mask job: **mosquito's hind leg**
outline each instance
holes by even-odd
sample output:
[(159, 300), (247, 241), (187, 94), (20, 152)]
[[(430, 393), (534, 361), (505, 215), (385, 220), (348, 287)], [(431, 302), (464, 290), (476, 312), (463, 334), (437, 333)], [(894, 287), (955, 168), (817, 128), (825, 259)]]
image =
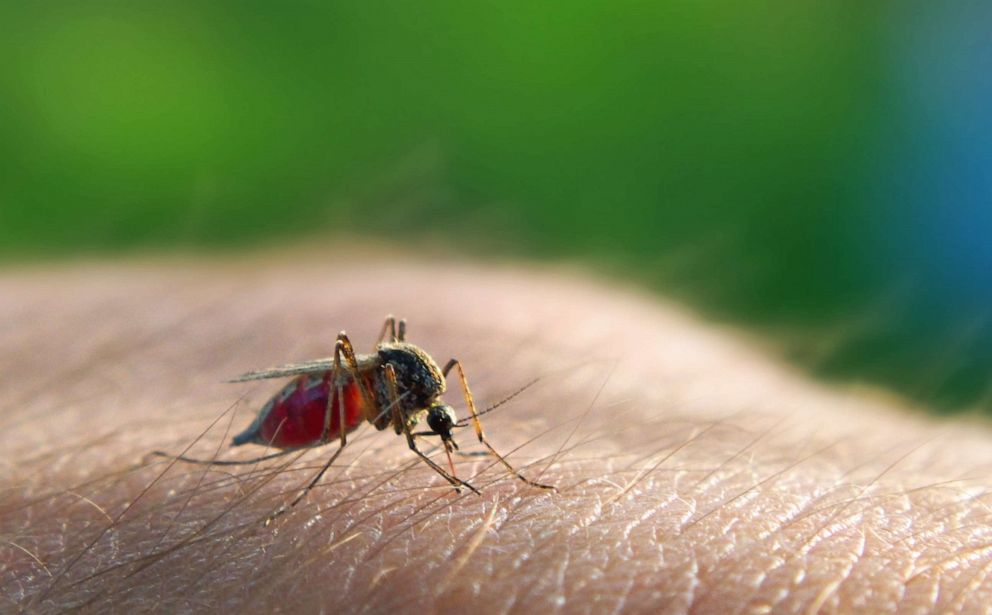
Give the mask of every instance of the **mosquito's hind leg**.
[[(264, 455), (246, 460), (222, 460), (210, 459), (210, 460), (191, 458), (184, 455), (172, 455), (163, 451), (153, 451), (145, 457), (161, 457), (195, 465), (224, 466), (253, 465), (267, 460), (284, 456), (296, 452), (300, 449), (285, 449), (278, 452)], [(276, 431), (272, 438), (274, 440), (283, 426), (285, 419), (276, 427)], [(271, 440), (268, 445), (271, 446)]]
[[(339, 422), (338, 427), (340, 441), (338, 449), (331, 456), (322, 468), (309, 483), (288, 506), (283, 506), (271, 514), (266, 520), (265, 525), (269, 525), (275, 518), (287, 512), (297, 505), (318, 483), (343, 450), (347, 444), (347, 431), (345, 421), (345, 404), (343, 388), (344, 386), (340, 378), (343, 368), (341, 361), (341, 355), (346, 353), (350, 345), (343, 331), (339, 336), (335, 346), (334, 361), (328, 384), (328, 400), (325, 410), (325, 419), (320, 441), (324, 442), (329, 436), (332, 422), (333, 402), (337, 400)], [(330, 392), (333, 387), (334, 393)]]
[(394, 425), (398, 427), (397, 432), (405, 435), (409, 447), (418, 457), (449, 482), (455, 488), (456, 492), (460, 492), (459, 487), (463, 486), (475, 493), (480, 494), (477, 488), (449, 473), (418, 449), (415, 440), (399, 407), (395, 371), (392, 365), (386, 364), (384, 368), (390, 392), (391, 399), (390, 403)]
[(346, 440), (342, 432), (341, 442), (337, 450), (331, 456), (317, 474), (311, 481), (297, 496), (289, 505), (285, 505), (281, 507), (268, 516), (265, 522), (266, 526), (270, 525), (277, 517), (289, 511), (293, 508), (318, 484), (320, 480), (341, 453), (346, 445)]
[(486, 439), (478, 413), (461, 363), (456, 359), (452, 358), (443, 369), (442, 373), (446, 377), (453, 367), (457, 367), (460, 381), (463, 391), (465, 400), (471, 414), (473, 425), (478, 439), (507, 469), (511, 473), (519, 479), (529, 485), (539, 488), (557, 491), (556, 487), (537, 482), (527, 478), (518, 471), (501, 455), (496, 451)]
[(152, 451), (148, 456), (162, 457), (179, 461), (190, 464), (214, 466), (226, 466), (251, 465), (271, 459), (280, 457), (292, 453), (296, 452), (300, 449), (287, 449), (278, 452), (246, 460), (208, 460), (191, 458), (183, 455), (171, 455), (163, 451)]

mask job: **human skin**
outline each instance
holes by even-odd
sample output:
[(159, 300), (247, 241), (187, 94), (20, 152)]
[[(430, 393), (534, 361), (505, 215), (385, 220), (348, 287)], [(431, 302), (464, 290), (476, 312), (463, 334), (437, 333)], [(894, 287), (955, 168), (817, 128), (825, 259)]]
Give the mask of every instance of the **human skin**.
[[(338, 251), (194, 262), (94, 263), (0, 271), (0, 612), (110, 611), (596, 613), (983, 612), (992, 601), (992, 511), (988, 508), (992, 434), (982, 420), (934, 420), (886, 396), (824, 386), (769, 357), (750, 340), (655, 298), (558, 270), (417, 262), (404, 255), (347, 260)], [(483, 418), (488, 437), (524, 475), (557, 485), (558, 493), (536, 489), (506, 475), (490, 456), (457, 456), (457, 473), (482, 491), (457, 494), (408, 450), (402, 438), (367, 425), (350, 435), (348, 446), (324, 479), (297, 507), (267, 527), (263, 521), (311, 478), (336, 444), (252, 466), (207, 468), (147, 456), (152, 449), (227, 460), (266, 453), (262, 446), (226, 447), (282, 380), (230, 385), (221, 382), (248, 369), (330, 355), (338, 329), (347, 329), (359, 352), (369, 351), (388, 312), (409, 319), (409, 338), (441, 362), (459, 357), (481, 408), (540, 380)], [(445, 399), (466, 416), (458, 381), (450, 377)], [(455, 433), (463, 452), (481, 451), (469, 427)], [(435, 438), (421, 442), (445, 466)]]

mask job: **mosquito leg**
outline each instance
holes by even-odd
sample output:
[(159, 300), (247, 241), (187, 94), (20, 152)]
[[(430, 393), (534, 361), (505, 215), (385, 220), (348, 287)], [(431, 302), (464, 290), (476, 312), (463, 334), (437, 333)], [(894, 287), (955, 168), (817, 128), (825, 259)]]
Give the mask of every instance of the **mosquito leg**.
[(427, 464), (450, 483), (455, 488), (456, 492), (460, 492), (459, 487), (463, 486), (477, 494), (481, 493), (474, 486), (450, 474), (423, 453), (417, 448), (415, 440), (399, 408), (395, 372), (392, 365), (386, 364), (384, 368), (389, 386), (391, 401), (392, 416), (397, 433), (405, 434), (409, 448)]
[[(374, 424), (381, 429), (377, 423), (377, 415), (376, 411), (378, 407), (374, 395), (370, 389), (366, 379), (361, 375), (357, 358), (352, 344), (346, 333), (343, 331), (337, 335), (337, 341), (341, 348), (341, 353), (344, 357), (351, 376), (357, 386), (362, 397), (364, 413), (367, 421)], [(387, 325), (384, 325), (384, 331), (390, 320), (394, 318), (391, 315), (387, 320)]]
[(284, 505), (269, 515), (265, 522), (266, 527), (269, 525), (279, 516), (290, 511), (294, 507), (312, 490), (331, 466), (343, 450), (344, 445), (341, 445), (332, 455), (314, 478), (297, 496), (289, 505)]
[[(298, 504), (318, 483), (347, 445), (347, 438), (345, 426), (345, 405), (343, 391), (343, 385), (338, 384), (336, 388), (336, 395), (339, 417), (339, 427), (340, 443), (338, 448), (331, 456), (317, 474), (310, 482), (297, 496), (288, 506), (282, 506), (268, 517), (265, 522), (266, 526), (272, 523), (276, 517), (288, 512)], [(325, 434), (327, 433), (329, 421), (329, 418), (325, 420)]]
[(181, 455), (171, 455), (163, 451), (154, 451), (148, 454), (151, 456), (162, 457), (169, 459), (173, 459), (187, 463), (200, 465), (219, 466), (253, 465), (260, 462), (279, 457), (296, 452), (300, 449), (288, 449), (274, 453), (246, 460), (205, 460), (192, 458)]
[[(339, 400), (343, 399), (341, 380), (340, 376), (342, 372), (341, 355), (344, 348), (344, 344), (341, 339), (337, 339), (335, 346), (334, 359), (332, 370), (329, 375), (324, 377), (328, 388), (328, 397), (325, 409), (325, 418), (322, 432), (320, 442), (325, 442), (329, 436), (332, 422), (333, 404), (335, 397)], [(344, 422), (339, 422), (339, 430), (344, 431)], [(336, 396), (331, 394), (332, 389), (336, 392)]]
[(508, 471), (522, 481), (534, 487), (557, 491), (557, 487), (540, 483), (527, 478), (519, 472), (501, 455), (496, 451), (486, 439), (478, 413), (462, 365), (458, 360), (453, 358), (446, 365), (443, 370), (443, 375), (447, 375), (453, 367), (457, 367), (460, 382), (462, 386), (464, 397), (470, 411), (474, 428), (479, 441), (506, 467)]
[(478, 495), (481, 495), (480, 491), (475, 487), (469, 483), (451, 475), (417, 448), (414, 438), (407, 432), (407, 439), (409, 448), (434, 470), (454, 486), (456, 492), (460, 492), (460, 487), (463, 486)]
[[(145, 457), (162, 457), (196, 465), (219, 466), (228, 466), (251, 465), (297, 452), (299, 448), (283, 449), (278, 452), (265, 455), (245, 460), (218, 460), (214, 459), (206, 460), (193, 458), (182, 455), (172, 455), (163, 451), (153, 451)], [(283, 423), (281, 421), (276, 430), (276, 435), (281, 430)]]
[(377, 345), (383, 342), (387, 331), (390, 332), (390, 342), (397, 342), (396, 318), (392, 315), (388, 315), (385, 320), (377, 340)]
[[(333, 367), (328, 380), (328, 399), (325, 411), (324, 424), (320, 440), (321, 443), (325, 442), (331, 433), (334, 400), (337, 400), (339, 424), (338, 429), (340, 440), (339, 446), (322, 468), (311, 481), (288, 506), (282, 506), (268, 517), (265, 524), (269, 525), (276, 517), (287, 512), (297, 505), (319, 482), (347, 444), (347, 438), (345, 426), (345, 403), (341, 376), (344, 368), (341, 362), (341, 355), (346, 353), (346, 348), (350, 346), (346, 336), (343, 332), (338, 336), (335, 346)], [(330, 393), (333, 387), (334, 393)]]
[(405, 341), (406, 325), (406, 319), (401, 319), (397, 320), (393, 315), (388, 315), (383, 325), (377, 340), (377, 345), (382, 343), (386, 336), (386, 332), (390, 333), (389, 342), (401, 342)]

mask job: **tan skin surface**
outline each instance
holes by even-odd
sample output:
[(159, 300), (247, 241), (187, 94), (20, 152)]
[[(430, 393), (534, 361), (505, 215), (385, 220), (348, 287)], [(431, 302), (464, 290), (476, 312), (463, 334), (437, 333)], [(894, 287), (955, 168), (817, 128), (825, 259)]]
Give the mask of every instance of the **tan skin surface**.
[[(310, 256), (302, 260), (80, 266), (0, 274), (0, 612), (118, 611), (339, 612), (687, 612), (979, 612), (992, 602), (992, 513), (988, 507), (992, 440), (986, 425), (931, 421), (884, 400), (828, 389), (772, 361), (734, 336), (651, 299), (551, 272), (408, 264), (342, 264), (340, 258)], [(392, 311), (409, 319), (409, 337), (442, 363), (459, 357), (481, 408), (539, 377), (539, 382), (483, 419), (489, 438), (523, 474), (558, 486), (560, 494), (537, 490), (507, 476), (491, 457), (457, 457), (456, 471), (483, 491), (457, 495), (392, 433), (363, 426), (322, 482), (298, 507), (267, 529), (261, 522), (310, 478), (335, 445), (248, 467), (209, 468), (144, 458), (153, 448), (228, 459), (264, 454), (263, 447), (226, 448), (227, 441), (284, 380), (234, 385), (220, 382), (248, 369), (330, 355), (338, 329), (347, 329), (359, 352), (368, 352), (384, 316)], [(455, 433), (463, 451), (481, 451), (470, 427)], [(466, 417), (456, 377), (444, 398)], [(445, 466), (435, 437), (420, 441)]]

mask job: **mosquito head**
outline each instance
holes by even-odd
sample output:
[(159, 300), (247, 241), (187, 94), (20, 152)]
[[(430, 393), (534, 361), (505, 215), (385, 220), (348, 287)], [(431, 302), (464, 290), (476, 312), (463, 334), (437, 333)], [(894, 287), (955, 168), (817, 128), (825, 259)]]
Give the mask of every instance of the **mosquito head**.
[(456, 426), (457, 420), (454, 410), (451, 406), (443, 403), (436, 403), (428, 409), (427, 422), (432, 431), (440, 436), (445, 443), (450, 442), (454, 445), (452, 438), (451, 430)]

